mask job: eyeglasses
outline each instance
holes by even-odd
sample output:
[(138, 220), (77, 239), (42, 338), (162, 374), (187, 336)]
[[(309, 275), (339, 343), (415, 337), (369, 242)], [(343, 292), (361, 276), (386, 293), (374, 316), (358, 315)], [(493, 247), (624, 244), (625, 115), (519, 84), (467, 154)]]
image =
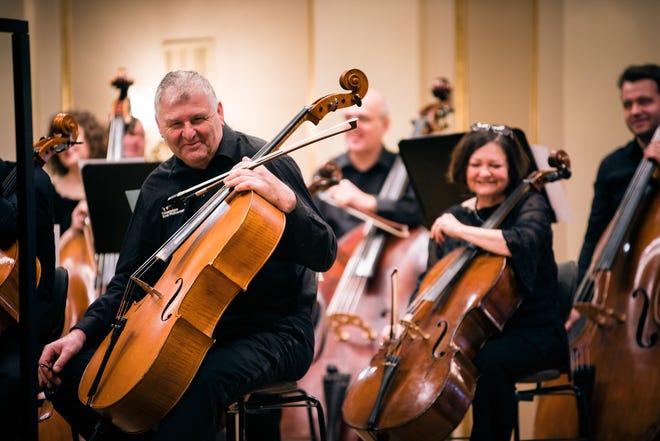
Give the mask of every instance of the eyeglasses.
[(471, 132), (480, 131), (487, 131), (502, 135), (504, 136), (513, 137), (513, 133), (511, 129), (504, 125), (493, 125), (486, 123), (481, 122), (477, 122), (472, 124), (470, 128)]

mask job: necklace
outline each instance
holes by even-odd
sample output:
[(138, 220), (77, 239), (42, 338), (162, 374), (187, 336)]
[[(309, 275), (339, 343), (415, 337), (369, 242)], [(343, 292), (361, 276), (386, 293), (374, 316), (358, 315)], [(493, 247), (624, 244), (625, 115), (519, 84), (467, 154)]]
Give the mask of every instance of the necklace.
[(480, 216), (479, 217), (477, 205), (478, 207), (478, 199), (479, 198), (475, 197), (474, 208), (474, 210), (473, 210), (475, 218), (481, 223), (485, 222), (484, 221)]

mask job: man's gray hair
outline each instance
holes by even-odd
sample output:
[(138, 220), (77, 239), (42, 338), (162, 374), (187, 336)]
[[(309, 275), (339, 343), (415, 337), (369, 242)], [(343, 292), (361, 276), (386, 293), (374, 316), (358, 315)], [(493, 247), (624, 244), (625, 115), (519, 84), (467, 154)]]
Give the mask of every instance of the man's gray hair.
[(158, 85), (155, 96), (154, 105), (156, 115), (158, 115), (158, 107), (164, 94), (171, 91), (176, 98), (185, 99), (190, 97), (191, 91), (202, 91), (208, 97), (211, 108), (216, 108), (218, 104), (218, 99), (212, 86), (206, 78), (197, 72), (191, 71), (178, 70), (167, 73)]

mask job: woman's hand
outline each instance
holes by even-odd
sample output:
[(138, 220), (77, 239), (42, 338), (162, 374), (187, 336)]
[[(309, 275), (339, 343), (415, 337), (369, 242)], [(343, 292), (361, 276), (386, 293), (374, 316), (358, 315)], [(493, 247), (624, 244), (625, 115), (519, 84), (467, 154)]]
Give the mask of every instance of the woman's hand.
[(445, 213), (436, 219), (432, 225), (430, 235), (437, 243), (442, 243), (447, 236), (452, 237), (460, 237), (460, 233), (461, 229), (464, 225), (460, 222), (451, 214)]

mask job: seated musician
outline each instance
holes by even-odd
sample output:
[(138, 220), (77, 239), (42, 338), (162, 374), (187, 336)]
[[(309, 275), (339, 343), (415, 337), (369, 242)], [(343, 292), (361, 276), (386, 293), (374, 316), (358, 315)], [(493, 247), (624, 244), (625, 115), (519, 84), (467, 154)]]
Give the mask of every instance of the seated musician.
[(568, 345), (558, 308), (557, 268), (553, 252), (551, 223), (553, 214), (545, 197), (534, 191), (528, 192), (515, 206), (499, 229), (489, 229), (480, 227), (520, 183), (528, 169), (528, 159), (510, 128), (478, 123), (461, 140), (452, 153), (448, 175), (450, 182), (466, 186), (474, 197), (445, 211), (432, 223), (429, 251), (429, 268), (457, 247), (473, 244), (487, 252), (508, 257), (517, 279), (517, 286), (523, 299), (520, 306), (506, 324), (502, 332), (491, 337), (477, 353), (474, 362), (480, 373), (473, 402), (473, 424), (471, 440), (509, 441), (515, 420), (515, 383), (519, 379), (541, 369), (564, 368), (568, 365)]
[(383, 218), (413, 227), (420, 225), (422, 221), (421, 210), (410, 184), (401, 198), (396, 200), (379, 196), (380, 191), (398, 155), (384, 148), (383, 137), (389, 128), (390, 120), (387, 103), (383, 96), (376, 91), (370, 89), (364, 98), (360, 107), (354, 106), (344, 112), (346, 119), (358, 118), (357, 128), (346, 133), (346, 143), (347, 151), (333, 159), (341, 172), (342, 178), (338, 184), (328, 188), (327, 196), (335, 204), (332, 205), (316, 195), (314, 199), (323, 216), (332, 227), (339, 239), (363, 221), (353, 216), (341, 207), (350, 207), (378, 215)]
[[(208, 194), (186, 202), (184, 209), (162, 215), (161, 210), (169, 196), (233, 169), (225, 181), (226, 186), (238, 192), (252, 190), (285, 214), (286, 225), (282, 238), (270, 258), (252, 281), (247, 290), (238, 294), (223, 314), (214, 332), (215, 341), (182, 397), (151, 433), (142, 434), (146, 438), (156, 440), (214, 440), (224, 409), (244, 394), (282, 380), (297, 380), (307, 371), (312, 359), (314, 343), (311, 310), (316, 294), (315, 272), (329, 269), (336, 255), (336, 237), (315, 208), (298, 168), (290, 158), (285, 156), (254, 169), (235, 167), (244, 158), (253, 156), (264, 144), (263, 140), (235, 131), (225, 124), (222, 106), (208, 80), (195, 72), (175, 71), (167, 74), (157, 88), (155, 102), (156, 120), (160, 133), (175, 155), (161, 164), (145, 181), (121, 250), (116, 272), (105, 294), (91, 305), (84, 316), (66, 336), (46, 346), (40, 358), (39, 380), (41, 385), (56, 389), (53, 402), (57, 410), (85, 437), (91, 436), (99, 416), (79, 402), (77, 394), (78, 384), (85, 367), (100, 341), (109, 331), (130, 276), (206, 202)], [(94, 439), (122, 439), (123, 435), (110, 426), (106, 435)], [(251, 253), (251, 243), (245, 243), (245, 253)], [(278, 439), (271, 434), (258, 439)], [(142, 291), (133, 293), (139, 298), (145, 295)]]
[(122, 149), (123, 147), (122, 156), (125, 158), (144, 158), (145, 154), (146, 136), (144, 127), (141, 121), (135, 117), (131, 117), (129, 122), (126, 126), (124, 134), (122, 138)]
[[(660, 165), (660, 140), (652, 140), (653, 135), (660, 124), (660, 66), (653, 64), (629, 66), (623, 71), (618, 80), (624, 119), (628, 128), (634, 136), (632, 140), (608, 154), (600, 163), (594, 185), (594, 193), (587, 227), (578, 263), (578, 280), (582, 280), (586, 274), (591, 263), (597, 243), (622, 202), (626, 191), (639, 165), (644, 158), (653, 160)], [(569, 329), (580, 315), (574, 308), (565, 326)]]
[[(36, 253), (40, 266), (40, 278), (37, 290), (38, 308), (38, 331), (39, 345), (43, 345), (56, 338), (60, 335), (63, 319), (65, 298), (54, 299), (52, 291), (55, 269), (55, 246), (53, 228), (53, 208), (54, 190), (46, 173), (39, 167), (35, 167), (34, 176), (34, 187), (36, 211)], [(20, 392), (19, 384), (20, 374), (20, 338), (19, 325), (13, 324), (0, 333), (0, 422), (2, 429), (2, 439), (13, 440), (17, 437), (18, 431)], [(3, 187), (0, 202), (0, 250), (6, 250), (15, 243), (18, 237), (18, 202), (16, 192), (5, 194), (9, 189)], [(17, 165), (13, 162), (0, 160), (0, 182), (6, 182), (5, 178)], [(3, 261), (2, 265), (9, 265), (10, 261)]]

